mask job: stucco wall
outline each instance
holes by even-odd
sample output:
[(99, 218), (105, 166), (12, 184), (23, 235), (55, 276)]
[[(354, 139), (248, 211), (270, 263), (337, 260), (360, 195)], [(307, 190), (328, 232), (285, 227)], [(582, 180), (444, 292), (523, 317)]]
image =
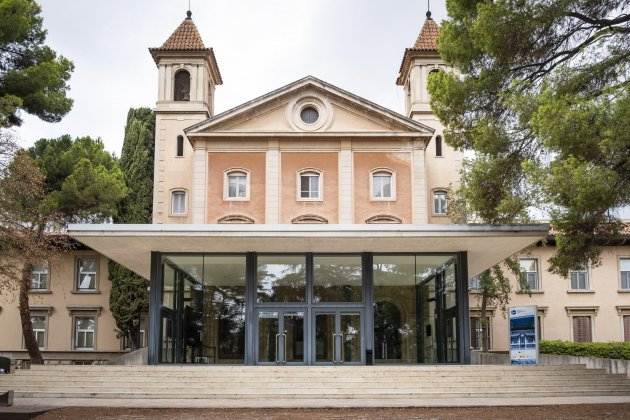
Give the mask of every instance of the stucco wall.
[[(257, 223), (265, 223), (265, 178), (266, 174), (265, 165), (266, 158), (265, 153), (254, 152), (250, 153), (244, 152), (208, 153), (208, 204), (207, 223), (217, 223), (220, 218), (229, 215), (241, 215), (251, 218)], [(248, 199), (242, 201), (224, 200), (224, 184), (226, 170), (241, 169), (249, 173), (250, 190)]]
[[(549, 265), (548, 260), (554, 252), (554, 247), (534, 248), (528, 253), (523, 253), (521, 257), (532, 257), (538, 259), (541, 290), (530, 295), (518, 293), (517, 279), (513, 276), (511, 281), (513, 292), (510, 306), (538, 305), (542, 328), (542, 338), (546, 340), (565, 340), (572, 341), (572, 324), (571, 315), (587, 315), (592, 317), (592, 337), (595, 342), (623, 341), (623, 315), (630, 315), (630, 291), (620, 291), (619, 258), (630, 256), (630, 246), (603, 247), (601, 265), (596, 267), (589, 267), (590, 290), (584, 292), (570, 291), (570, 280), (548, 272)], [(492, 319), (492, 350), (502, 351), (508, 348), (508, 327), (506, 317), (497, 308)], [(478, 294), (470, 293), (470, 307), (473, 312), (480, 306), (480, 298)]]
[[(355, 223), (364, 223), (368, 218), (378, 215), (387, 215), (394, 216), (402, 220), (402, 223), (411, 223), (411, 153), (405, 152), (354, 152), (354, 167), (355, 215)], [(396, 193), (395, 201), (375, 201), (370, 198), (370, 175), (371, 171), (378, 168), (389, 169), (395, 173)]]
[[(311, 152), (306, 153), (290, 152), (281, 152), (281, 214), (280, 219), (282, 223), (290, 223), (295, 218), (299, 216), (314, 214), (324, 218), (330, 223), (338, 223), (338, 185), (339, 181), (338, 168), (338, 152), (323, 153)], [(300, 200), (297, 195), (298, 181), (298, 171), (311, 168), (320, 171), (322, 175), (323, 187), (321, 192), (321, 201), (308, 201)]]
[[(64, 352), (72, 350), (72, 334), (73, 328), (70, 307), (80, 307), (101, 308), (97, 317), (96, 340), (95, 352), (120, 352), (120, 343), (115, 331), (115, 322), (109, 309), (109, 299), (111, 288), (111, 283), (108, 278), (108, 260), (104, 257), (90, 251), (76, 251), (51, 261), (49, 268), (49, 292), (43, 293), (32, 292), (29, 296), (30, 307), (49, 312), (48, 321), (47, 344), (45, 352)], [(24, 350), (23, 339), (17, 299), (17, 290), (3, 290), (0, 299), (0, 351), (5, 352)], [(74, 291), (75, 262), (77, 257), (83, 255), (98, 255), (98, 263), (97, 292), (81, 293)]]

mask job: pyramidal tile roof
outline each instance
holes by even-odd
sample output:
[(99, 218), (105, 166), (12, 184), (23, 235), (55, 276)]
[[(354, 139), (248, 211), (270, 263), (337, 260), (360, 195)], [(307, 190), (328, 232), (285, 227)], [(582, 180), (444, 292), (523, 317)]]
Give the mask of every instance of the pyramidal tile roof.
[(164, 43), (158, 50), (183, 51), (191, 51), (206, 50), (206, 48), (194, 22), (193, 22), (190, 11), (189, 11), (186, 18)]
[(437, 51), (437, 39), (439, 35), (439, 27), (437, 23), (433, 20), (431, 16), (431, 11), (426, 13), (427, 18), (424, 23), (421, 30), (419, 35), (414, 45), (413, 49), (417, 50), (426, 51)]

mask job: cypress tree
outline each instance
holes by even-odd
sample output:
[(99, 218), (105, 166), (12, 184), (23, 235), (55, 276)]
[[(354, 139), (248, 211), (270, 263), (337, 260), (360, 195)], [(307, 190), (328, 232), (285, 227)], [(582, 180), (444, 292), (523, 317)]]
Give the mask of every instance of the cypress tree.
[[(155, 118), (150, 108), (131, 108), (128, 113), (123, 146), (120, 160), (120, 164), (129, 193), (125, 199), (120, 202), (118, 214), (113, 221), (117, 223), (133, 223), (142, 224), (151, 223), (153, 183)], [(148, 284), (146, 280), (124, 267), (110, 260), (109, 267), (109, 277), (112, 282), (112, 289), (110, 297), (110, 309), (116, 321), (120, 337), (126, 337), (130, 340), (132, 349), (140, 348), (140, 322), (142, 315), (148, 311)]]

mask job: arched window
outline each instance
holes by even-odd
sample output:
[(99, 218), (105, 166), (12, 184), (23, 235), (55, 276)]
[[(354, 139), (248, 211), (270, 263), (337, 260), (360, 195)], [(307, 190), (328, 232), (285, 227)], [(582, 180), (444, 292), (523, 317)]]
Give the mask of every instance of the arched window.
[(189, 71), (184, 70), (180, 70), (176, 72), (174, 80), (174, 101), (190, 101), (190, 84), (191, 84)]
[(447, 204), (448, 206), (447, 197), (447, 192), (443, 190), (436, 190), (433, 194), (433, 210), (435, 215), (447, 215)]
[(380, 200), (387, 201), (394, 200), (396, 195), (395, 186), (395, 177), (392, 171), (384, 169), (376, 169), (371, 172), (370, 188), (372, 200)]
[(442, 137), (439, 135), (437, 135), (435, 141), (435, 156), (440, 157), (444, 156), (443, 155), (442, 146)]
[(323, 217), (315, 215), (302, 215), (292, 219), (291, 223), (294, 224), (327, 224), (328, 220)]
[(177, 136), (176, 153), (177, 158), (178, 157), (182, 157), (184, 154), (184, 139), (182, 135), (178, 135), (180, 136)]
[(242, 169), (237, 169), (233, 170), (225, 171), (224, 190), (224, 200), (248, 200), (250, 196), (249, 187), (249, 172)]
[(187, 206), (186, 191), (182, 190), (175, 190), (171, 192), (171, 215), (182, 215), (186, 214), (187, 210)]
[(252, 218), (242, 215), (229, 215), (218, 219), (217, 222), (220, 224), (254, 224), (255, 222)]
[(298, 200), (321, 200), (323, 187), (322, 184), (322, 176), (321, 172), (311, 169), (298, 172)]
[(389, 215), (376, 215), (367, 219), (366, 222), (368, 224), (398, 224), (403, 223), (401, 219), (397, 217)]

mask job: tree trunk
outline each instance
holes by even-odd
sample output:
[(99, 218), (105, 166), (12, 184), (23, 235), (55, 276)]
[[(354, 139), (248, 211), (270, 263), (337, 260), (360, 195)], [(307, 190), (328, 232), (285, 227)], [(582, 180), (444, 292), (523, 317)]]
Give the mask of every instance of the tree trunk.
[(29, 301), (29, 293), (31, 281), (32, 264), (28, 263), (22, 267), (19, 292), (19, 309), (25, 345), (30, 357), (31, 364), (43, 364), (43, 358), (36, 340), (33, 333), (32, 321), (30, 312)]
[(486, 314), (487, 310), (487, 302), (488, 298), (485, 288), (482, 292), (482, 297), (480, 315), (481, 336), (480, 339), (481, 343), (480, 344), (480, 350), (483, 352), (487, 351), (485, 338), (487, 334), (488, 327), (487, 316)]

